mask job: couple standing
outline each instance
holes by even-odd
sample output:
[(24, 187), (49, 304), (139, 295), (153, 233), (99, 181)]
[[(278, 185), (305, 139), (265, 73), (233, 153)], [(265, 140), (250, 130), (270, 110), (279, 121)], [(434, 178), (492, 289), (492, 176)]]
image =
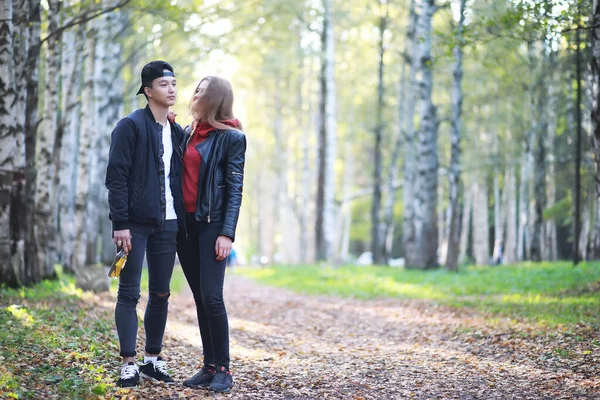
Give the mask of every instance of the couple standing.
[[(193, 123), (184, 130), (169, 115), (169, 108), (175, 104), (177, 91), (175, 75), (172, 67), (164, 61), (154, 61), (143, 67), (141, 74), (142, 84), (137, 94), (144, 94), (148, 102), (144, 109), (139, 109), (118, 122), (112, 134), (106, 181), (115, 244), (128, 254), (127, 263), (120, 276), (115, 318), (123, 364), (117, 385), (123, 387), (137, 386), (141, 376), (161, 383), (174, 383), (160, 354), (167, 317), (171, 278), (176, 251), (195, 300), (204, 356), (202, 369), (182, 384), (191, 387), (209, 387), (212, 391), (227, 392), (234, 385), (230, 369), (228, 320), (223, 299), (223, 287), (227, 256), (231, 253), (241, 203), (246, 141), (239, 122), (232, 114), (233, 95), (230, 83), (222, 78), (206, 77), (199, 83), (190, 102)], [(146, 338), (144, 361), (139, 365), (135, 362), (137, 330), (138, 325), (136, 308), (140, 295), (140, 283), (144, 254), (147, 258), (149, 282), (149, 296), (144, 319)]]

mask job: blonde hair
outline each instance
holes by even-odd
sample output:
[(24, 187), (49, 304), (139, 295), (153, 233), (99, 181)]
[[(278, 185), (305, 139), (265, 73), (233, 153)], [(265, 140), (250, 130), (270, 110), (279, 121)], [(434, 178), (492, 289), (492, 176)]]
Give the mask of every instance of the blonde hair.
[[(222, 129), (224, 130), (235, 129), (219, 121), (234, 119), (233, 108), (233, 91), (230, 82), (223, 78), (212, 76), (208, 76), (199, 81), (198, 87), (203, 81), (208, 81), (208, 85), (206, 89), (199, 99), (203, 104), (205, 114), (202, 119), (216, 129)], [(199, 120), (199, 117), (191, 110), (194, 120), (191, 127), (194, 128)], [(194, 100), (192, 96), (190, 103), (190, 109)]]

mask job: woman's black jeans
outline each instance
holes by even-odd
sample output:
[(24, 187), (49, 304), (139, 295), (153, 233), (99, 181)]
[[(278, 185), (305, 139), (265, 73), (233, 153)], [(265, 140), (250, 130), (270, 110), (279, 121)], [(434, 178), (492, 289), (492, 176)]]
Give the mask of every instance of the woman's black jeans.
[(187, 240), (185, 231), (180, 230), (177, 240), (177, 251), (181, 265), (194, 297), (203, 349), (204, 363), (229, 368), (230, 359), (229, 352), (229, 338), (228, 319), (223, 298), (223, 288), (226, 265), (226, 260), (216, 261), (215, 245), (222, 228), (221, 223), (217, 222), (202, 224), (195, 222), (194, 213), (186, 213)]
[(160, 354), (162, 347), (162, 341), (166, 324), (168, 311), (168, 301), (170, 294), (170, 282), (173, 270), (176, 251), (176, 240), (178, 229), (177, 220), (167, 220), (162, 227), (154, 228), (149, 225), (133, 224), (130, 228), (132, 247), (120, 276), (115, 318), (120, 345), (120, 356), (125, 357), (134, 357), (136, 353), (136, 343), (138, 323), (136, 308), (140, 295), (140, 285), (144, 255), (146, 254), (148, 267), (149, 287), (149, 297), (145, 312), (144, 323), (146, 335), (146, 342), (145, 351), (150, 354)]

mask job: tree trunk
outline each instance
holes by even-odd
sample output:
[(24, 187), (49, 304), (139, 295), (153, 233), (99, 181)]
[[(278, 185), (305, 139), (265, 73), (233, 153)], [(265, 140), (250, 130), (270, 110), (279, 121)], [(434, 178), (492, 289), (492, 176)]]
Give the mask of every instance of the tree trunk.
[[(107, 22), (109, 29), (107, 33), (105, 56), (103, 64), (103, 75), (106, 80), (105, 86), (108, 94), (107, 101), (103, 106), (104, 110), (101, 114), (99, 123), (103, 124), (104, 130), (102, 134), (101, 148), (110, 148), (111, 133), (114, 125), (123, 115), (124, 107), (122, 92), (123, 79), (120, 67), (123, 63), (123, 47), (119, 39), (119, 35), (128, 22), (127, 14), (121, 10), (107, 14)], [(108, 196), (104, 181), (108, 159), (108, 152), (102, 152), (98, 161), (99, 166), (100, 192), (99, 217), (100, 221), (100, 262), (105, 265), (110, 265), (115, 254), (115, 248), (112, 236), (112, 226), (108, 217), (109, 213)]]
[(316, 229), (315, 233), (317, 261), (331, 261), (334, 257), (335, 240), (336, 236), (335, 229), (335, 172), (334, 168), (336, 157), (336, 143), (337, 139), (336, 126), (336, 89), (334, 72), (335, 48), (330, 0), (323, 0), (324, 12), (323, 30), (321, 38), (322, 48), (321, 86), (320, 101), (319, 170), (317, 198), (317, 210)]
[(468, 242), (471, 224), (471, 220), (473, 205), (473, 190), (471, 190), (467, 193), (465, 193), (465, 201), (464, 205), (461, 225), (462, 227), (460, 237), (459, 250), (459, 254), (458, 261), (459, 265), (465, 263), (467, 258)]
[[(376, 119), (376, 125), (374, 131), (375, 142), (374, 149), (374, 183), (371, 216), (371, 248), (374, 264), (381, 265), (386, 265), (387, 261), (385, 254), (385, 245), (383, 240), (381, 220), (382, 186), (383, 161), (382, 148), (384, 124), (383, 114), (384, 108), (384, 68), (385, 44), (384, 39), (387, 28), (388, 8), (386, 0), (380, 0), (379, 42), (379, 53), (378, 76)], [(384, 6), (386, 11), (381, 10)]]
[(474, 183), (473, 190), (474, 195), (473, 204), (473, 254), (476, 265), (488, 265), (489, 261), (489, 225), (488, 202), (488, 198), (487, 187), (484, 179), (480, 179), (480, 181)]
[(438, 266), (437, 257), (438, 239), (437, 232), (437, 192), (438, 170), (437, 145), (437, 126), (436, 109), (432, 102), (433, 78), (431, 52), (432, 28), (431, 23), (435, 7), (435, 0), (423, 0), (417, 26), (417, 35), (419, 39), (419, 49), (418, 54), (420, 58), (419, 69), (419, 128), (417, 136), (417, 157), (419, 161), (416, 168), (417, 173), (414, 179), (414, 236), (407, 241), (406, 248), (406, 265), (411, 268), (425, 269), (434, 268)]
[(15, 12), (13, 15), (13, 1), (4, 1), (0, 8), (0, 180), (0, 284), (16, 287), (27, 281), (26, 268), (24, 257), (24, 250), (25, 236), (22, 228), (24, 196), (24, 160), (21, 156), (24, 138), (22, 128), (18, 122), (19, 118), (12, 113), (13, 105), (17, 100), (17, 87), (16, 83), (19, 66), (15, 58), (13, 37), (20, 30), (18, 22), (13, 23)]
[[(58, 125), (57, 120), (59, 95), (58, 91), (60, 72), (60, 52), (61, 34), (51, 36), (47, 41), (45, 72), (44, 106), (38, 141), (39, 154), (37, 160), (36, 213), (37, 234), (40, 245), (37, 256), (42, 263), (44, 270), (50, 271), (56, 261), (56, 224), (54, 219), (55, 189), (53, 185), (55, 183), (53, 155), (59, 153), (60, 147), (56, 144), (62, 139), (56, 135)], [(61, 2), (57, 0), (48, 0), (48, 31), (52, 32), (58, 30)]]
[(461, 180), (460, 152), (461, 130), (461, 119), (463, 98), (462, 89), (462, 78), (463, 74), (462, 65), (462, 60), (463, 32), (465, 17), (466, 0), (460, 0), (460, 12), (456, 38), (457, 44), (453, 50), (455, 58), (455, 65), (453, 73), (452, 111), (451, 144), (451, 157), (449, 171), (449, 222), (448, 241), (445, 264), (447, 269), (453, 271), (458, 270), (458, 262), (460, 231), (460, 218), (459, 201), (462, 193)]
[(407, 31), (407, 43), (410, 43), (410, 50), (407, 54), (410, 64), (410, 87), (406, 101), (406, 124), (404, 152), (402, 200), (403, 204), (403, 231), (402, 233), (405, 259), (407, 260), (410, 253), (416, 251), (415, 245), (416, 235), (414, 202), (415, 198), (414, 180), (416, 175), (416, 150), (414, 117), (416, 110), (416, 103), (419, 86), (417, 80), (417, 72), (420, 68), (421, 58), (419, 54), (420, 48), (418, 43), (420, 39), (417, 35), (417, 26), (419, 19), (416, 8), (417, 8), (416, 0), (411, 0), (409, 11), (409, 21)]
[[(594, 0), (593, 5), (593, 17), (589, 24), (595, 27), (591, 31), (592, 53), (590, 62), (592, 74), (592, 88), (594, 91), (593, 96), (594, 100), (593, 102), (594, 106), (591, 113), (592, 127), (594, 148), (595, 172), (596, 201), (600, 203), (600, 0)], [(600, 234), (596, 238), (595, 248), (600, 249)], [(599, 211), (596, 218), (596, 224), (600, 224), (600, 207), (598, 207)], [(599, 228), (596, 232), (600, 232)]]
[(581, 231), (579, 237), (579, 243), (578, 243), (580, 259), (585, 261), (588, 257), (589, 240), (591, 231), (591, 211), (589, 204), (585, 204), (583, 214)]
[(406, 70), (407, 62), (405, 56), (402, 65), (402, 70), (399, 83), (398, 96), (398, 107), (394, 145), (388, 172), (387, 193), (384, 209), (384, 217), (383, 240), (385, 240), (385, 259), (388, 260), (391, 256), (393, 239), (394, 217), (394, 207), (396, 199), (396, 190), (394, 190), (394, 185), (398, 180), (399, 164), (404, 134), (403, 125), (405, 122), (406, 86), (407, 77)]
[(504, 190), (506, 193), (507, 202), (506, 213), (507, 222), (506, 223), (507, 228), (503, 259), (505, 264), (512, 264), (518, 261), (517, 246), (518, 235), (517, 230), (517, 200), (516, 195), (517, 191), (515, 174), (512, 168), (507, 168), (505, 175), (505, 181)]
[(25, 150), (26, 166), (25, 170), (26, 212), (25, 224), (27, 231), (25, 262), (31, 274), (28, 283), (38, 282), (42, 279), (55, 277), (53, 265), (49, 266), (52, 270), (45, 270), (42, 248), (43, 244), (38, 241), (38, 229), (35, 216), (36, 211), (37, 173), (36, 153), (38, 118), (38, 69), (41, 41), (40, 37), (41, 25), (41, 6), (39, 1), (29, 0), (28, 36), (26, 70), (26, 96), (24, 129), (25, 133)]
[(581, 156), (582, 136), (581, 95), (582, 91), (581, 84), (581, 63), (581, 44), (580, 29), (579, 25), (576, 30), (576, 101), (575, 105), (576, 135), (574, 150), (575, 150), (575, 173), (574, 194), (573, 198), (574, 202), (574, 225), (573, 232), (574, 238), (572, 250), (572, 256), (573, 264), (576, 265), (580, 262), (580, 255), (578, 251), (580, 230), (581, 230)]
[(62, 118), (59, 125), (59, 131), (62, 131), (62, 144), (59, 155), (55, 154), (55, 163), (59, 165), (57, 169), (59, 179), (57, 193), (57, 211), (59, 226), (58, 246), (64, 271), (74, 273), (71, 263), (75, 238), (74, 220), (75, 206), (75, 185), (77, 177), (77, 156), (78, 152), (77, 143), (79, 128), (79, 115), (81, 108), (80, 100), (82, 75), (80, 67), (83, 61), (83, 54), (81, 50), (84, 38), (84, 29), (82, 25), (75, 31), (66, 31), (63, 35), (62, 80)]
[[(549, 208), (554, 206), (556, 198), (554, 143), (556, 135), (557, 125), (557, 116), (558, 104), (556, 90), (556, 78), (555, 74), (556, 62), (556, 54), (552, 51), (550, 58), (547, 95), (548, 99), (546, 144), (548, 157), (546, 176), (546, 189), (547, 207)], [(557, 248), (556, 223), (553, 218), (544, 222), (544, 229), (542, 252), (543, 259), (553, 261), (557, 259)]]
[[(272, 119), (273, 123), (273, 136), (275, 140), (275, 154), (273, 158), (274, 163), (272, 169), (275, 176), (275, 189), (273, 193), (273, 239), (273, 252), (280, 254), (285, 251), (282, 246), (284, 231), (287, 227), (285, 220), (287, 208), (286, 202), (288, 198), (287, 187), (287, 159), (286, 155), (287, 147), (285, 143), (283, 123), (283, 117), (281, 93), (281, 82), (280, 71), (277, 71), (275, 77), (274, 102), (275, 100), (274, 109), (275, 114)], [(270, 256), (273, 260), (274, 253)]]
[(76, 239), (71, 264), (75, 270), (82, 268), (86, 265), (88, 236), (87, 227), (87, 207), (89, 187), (90, 165), (89, 158), (91, 145), (93, 125), (92, 126), (93, 114), (93, 96), (96, 37), (94, 22), (91, 22), (86, 29), (86, 40), (84, 60), (84, 83), (82, 95), (81, 124), (81, 128), (79, 142), (79, 149), (78, 168), (75, 204), (75, 225)]
[[(534, 144), (535, 148), (534, 189), (534, 208), (532, 228), (531, 251), (531, 261), (542, 261), (543, 224), (543, 212), (546, 206), (546, 147), (547, 125), (548, 116), (547, 114), (547, 89), (545, 86), (545, 72), (542, 66), (540, 73), (540, 77), (536, 85), (539, 89), (535, 115), (536, 125)], [(549, 64), (549, 59), (544, 55), (544, 65)], [(546, 54), (547, 50), (545, 47), (543, 53)]]

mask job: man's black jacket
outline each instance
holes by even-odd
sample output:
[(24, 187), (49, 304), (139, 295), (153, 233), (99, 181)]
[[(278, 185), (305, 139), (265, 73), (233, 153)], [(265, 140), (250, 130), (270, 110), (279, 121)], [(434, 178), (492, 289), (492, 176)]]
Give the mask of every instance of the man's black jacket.
[[(110, 214), (114, 230), (128, 229), (131, 223), (147, 224), (157, 227), (163, 225), (166, 217), (166, 209), (163, 155), (162, 134), (162, 125), (157, 123), (149, 107), (137, 110), (119, 121), (111, 135), (111, 143), (105, 183), (108, 190)], [(183, 167), (182, 163), (184, 136), (183, 129), (174, 122), (171, 126), (171, 134), (173, 146), (173, 154), (171, 159), (170, 186), (180, 227), (184, 226), (185, 214), (181, 182)]]
[(235, 234), (242, 197), (246, 144), (246, 138), (243, 133), (234, 129), (230, 130), (214, 130), (209, 133), (209, 137), (195, 147), (202, 159), (199, 173), (198, 188), (195, 216), (196, 221), (200, 223), (222, 223), (221, 235), (235, 239)]

